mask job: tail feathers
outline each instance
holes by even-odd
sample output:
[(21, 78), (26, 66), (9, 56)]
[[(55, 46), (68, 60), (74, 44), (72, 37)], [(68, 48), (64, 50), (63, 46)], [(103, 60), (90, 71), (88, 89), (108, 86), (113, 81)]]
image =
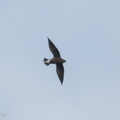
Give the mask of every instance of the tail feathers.
[(44, 62), (48, 60), (47, 58), (44, 58), (43, 62), (44, 60)]
[(49, 59), (45, 58), (44, 58), (43, 62), (44, 60), (44, 65), (45, 63), (48, 67), (49, 63), (46, 61)]

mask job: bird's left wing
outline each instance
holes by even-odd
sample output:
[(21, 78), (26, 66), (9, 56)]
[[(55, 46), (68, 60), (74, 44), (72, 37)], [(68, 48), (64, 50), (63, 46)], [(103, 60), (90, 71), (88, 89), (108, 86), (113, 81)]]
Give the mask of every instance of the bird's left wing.
[(64, 76), (64, 68), (62, 63), (57, 63), (56, 66), (56, 71), (62, 85), (63, 82)]

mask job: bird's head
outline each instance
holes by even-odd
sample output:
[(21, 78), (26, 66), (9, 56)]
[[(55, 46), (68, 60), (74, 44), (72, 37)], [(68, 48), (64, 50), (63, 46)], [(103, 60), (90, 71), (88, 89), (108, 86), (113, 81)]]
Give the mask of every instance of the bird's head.
[(67, 61), (63, 59), (63, 63), (65, 63)]

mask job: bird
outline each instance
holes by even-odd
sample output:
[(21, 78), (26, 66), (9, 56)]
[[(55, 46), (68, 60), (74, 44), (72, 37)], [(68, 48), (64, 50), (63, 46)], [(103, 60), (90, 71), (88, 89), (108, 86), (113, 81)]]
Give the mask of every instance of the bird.
[(56, 64), (56, 71), (59, 79), (61, 83), (62, 84), (63, 84), (64, 74), (64, 68), (63, 63), (67, 62), (65, 61), (67, 60), (62, 59), (60, 53), (58, 49), (48, 37), (48, 42), (49, 48), (52, 54), (53, 54), (53, 58), (49, 59), (45, 58), (43, 60), (44, 64), (48, 66), (48, 65), (52, 64)]

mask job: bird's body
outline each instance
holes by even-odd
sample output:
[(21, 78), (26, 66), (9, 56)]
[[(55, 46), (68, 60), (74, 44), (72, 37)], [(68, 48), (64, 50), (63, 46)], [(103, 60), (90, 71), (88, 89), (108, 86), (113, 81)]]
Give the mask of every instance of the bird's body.
[(67, 61), (63, 59), (62, 60), (60, 53), (56, 47), (48, 37), (48, 39), (49, 47), (54, 57), (51, 59), (44, 58), (44, 60), (43, 60), (46, 65), (52, 64), (56, 64), (56, 71), (60, 80), (61, 84), (63, 83), (64, 75), (64, 70), (63, 63)]
[(66, 62), (64, 59), (55, 57), (51, 59), (44, 58), (44, 63), (51, 64), (62, 63)]

